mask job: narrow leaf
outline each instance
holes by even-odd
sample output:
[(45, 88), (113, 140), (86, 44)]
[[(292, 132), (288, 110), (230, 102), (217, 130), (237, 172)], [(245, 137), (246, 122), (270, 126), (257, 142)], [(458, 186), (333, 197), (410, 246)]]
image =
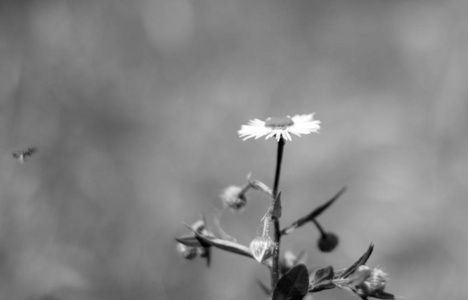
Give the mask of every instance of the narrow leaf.
[(365, 264), (369, 258), (372, 253), (374, 246), (374, 245), (375, 244), (371, 243), (366, 252), (351, 266), (342, 273), (339, 277), (342, 278), (346, 278), (356, 271), (356, 269), (360, 266)]
[(281, 235), (285, 235), (288, 234), (297, 228), (302, 226), (306, 223), (311, 221), (317, 217), (322, 213), (332, 204), (346, 191), (347, 187), (345, 185), (338, 193), (325, 203), (322, 205), (317, 207), (311, 212), (307, 215), (299, 219), (294, 222), (289, 226), (288, 227), (281, 230)]
[(303, 263), (294, 267), (281, 278), (277, 284), (273, 294), (272, 300), (300, 300), (307, 294), (309, 285), (309, 277), (307, 269)]
[(332, 198), (322, 205), (313, 210), (310, 214), (305, 217), (305, 222), (311, 221), (313, 219), (317, 217), (322, 213), (332, 204), (346, 191), (347, 187), (345, 186), (334, 196)]

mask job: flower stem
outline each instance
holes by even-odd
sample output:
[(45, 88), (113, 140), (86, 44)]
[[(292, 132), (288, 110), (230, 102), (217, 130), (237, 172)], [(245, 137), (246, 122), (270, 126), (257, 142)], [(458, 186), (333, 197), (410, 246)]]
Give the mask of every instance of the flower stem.
[(319, 231), (322, 237), (322, 238), (326, 238), (326, 233), (323, 228), (318, 222), (316, 219), (312, 219), (312, 221), (315, 225)]
[[(280, 228), (279, 219), (273, 216), (272, 218), (274, 225), (274, 239), (275, 247), (273, 251), (272, 263), (271, 274), (271, 280), (272, 290), (274, 290), (279, 279), (279, 254), (281, 233)], [(274, 202), (277, 197), (278, 193), (278, 189), (281, 170), (282, 159), (284, 146), (285, 145), (285, 141), (282, 136), (278, 142), (278, 146), (276, 167), (274, 183), (273, 190), (273, 202), (272, 207), (274, 204)]]

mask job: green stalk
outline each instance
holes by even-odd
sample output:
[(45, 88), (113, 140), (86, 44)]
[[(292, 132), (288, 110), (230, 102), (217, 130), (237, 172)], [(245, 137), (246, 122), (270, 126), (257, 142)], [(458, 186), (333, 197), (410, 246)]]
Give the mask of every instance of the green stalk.
[[(281, 234), (279, 220), (277, 217), (273, 216), (272, 218), (274, 225), (274, 239), (275, 247), (273, 251), (271, 274), (271, 280), (272, 290), (274, 290), (276, 286), (279, 279), (279, 266), (280, 242)], [(273, 193), (272, 208), (275, 200), (278, 194), (278, 189), (280, 177), (282, 160), (284, 145), (285, 145), (285, 141), (282, 136), (278, 142), (278, 146), (276, 166), (275, 176), (273, 189)]]

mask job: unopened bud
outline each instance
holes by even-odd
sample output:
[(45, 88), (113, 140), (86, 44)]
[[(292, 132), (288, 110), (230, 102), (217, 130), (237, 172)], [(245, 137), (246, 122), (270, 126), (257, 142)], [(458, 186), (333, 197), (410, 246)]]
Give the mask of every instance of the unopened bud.
[(318, 242), (318, 248), (323, 252), (330, 252), (337, 246), (339, 241), (338, 236), (332, 233), (325, 233), (323, 236), (322, 234)]
[(260, 237), (260, 236), (255, 238), (250, 244), (250, 249), (255, 259), (260, 263), (272, 256), (275, 247), (275, 243), (272, 240), (268, 235), (265, 235)]
[(371, 272), (369, 276), (359, 285), (357, 287), (358, 293), (362, 293), (365, 296), (372, 296), (377, 295), (382, 292), (385, 288), (387, 280), (387, 274), (380, 269), (376, 268), (374, 268)]
[(335, 284), (340, 287), (346, 289), (355, 293), (363, 299), (370, 297), (382, 299), (395, 299), (394, 295), (385, 292), (384, 290), (386, 286), (387, 280), (387, 274), (380, 269), (376, 268), (372, 269), (365, 265), (362, 265), (357, 268), (355, 272), (345, 279), (335, 281)]

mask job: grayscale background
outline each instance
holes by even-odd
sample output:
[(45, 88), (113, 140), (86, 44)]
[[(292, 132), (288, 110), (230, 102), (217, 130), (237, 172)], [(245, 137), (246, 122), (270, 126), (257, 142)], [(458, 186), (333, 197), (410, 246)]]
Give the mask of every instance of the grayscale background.
[[(224, 187), (243, 184), (249, 171), (256, 178), (272, 185), (276, 147), (274, 140), (241, 141), (235, 132), (252, 118), (313, 113), (322, 123), (321, 133), (294, 139), (286, 145), (280, 189), (283, 197), (283, 226), (332, 197), (344, 184), (350, 189), (319, 219), (325, 228), (340, 235), (340, 246), (331, 254), (320, 253), (316, 246), (318, 234), (311, 224), (284, 238), (282, 250), (307, 251), (310, 267), (347, 267), (363, 253), (372, 241), (376, 246), (368, 265), (381, 267), (391, 276), (387, 290), (407, 299), (467, 299), (468, 127), (468, 1), (312, 0), (180, 0), (8, 1), (0, 2), (0, 300), (34, 300), (265, 299), (255, 280), (269, 284), (269, 271), (252, 260), (215, 250), (210, 269), (203, 260), (187, 261), (176, 254), (174, 237), (189, 233), (181, 222), (194, 223), (203, 212), (210, 225), (221, 204), (218, 196)], [(268, 203), (263, 195), (251, 193), (245, 213), (226, 212), (221, 219), (222, 228), (246, 246), (257, 234)], [(23, 165), (11, 157), (11, 152), (30, 146), (37, 146), (40, 151)], [(314, 295), (314, 300), (358, 299), (342, 290), (332, 290)]]

